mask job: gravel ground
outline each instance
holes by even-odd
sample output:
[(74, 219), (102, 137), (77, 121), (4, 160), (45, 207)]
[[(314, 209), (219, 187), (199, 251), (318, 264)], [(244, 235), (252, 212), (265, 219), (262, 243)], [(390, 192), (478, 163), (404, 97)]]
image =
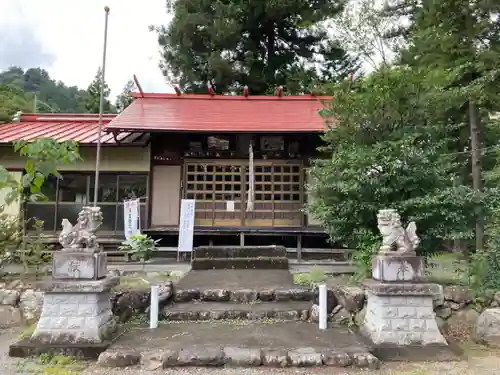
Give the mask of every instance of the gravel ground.
[(0, 375), (50, 375), (54, 374), (61, 375), (195, 375), (199, 374), (208, 375), (266, 375), (270, 374), (297, 375), (315, 374), (320, 375), (360, 375), (364, 374), (385, 375), (438, 375), (442, 374), (453, 375), (495, 375), (500, 373), (500, 353), (477, 348), (468, 350), (469, 362), (447, 363), (398, 363), (384, 364), (380, 370), (336, 369), (331, 368), (311, 369), (299, 369), (295, 368), (285, 369), (251, 369), (223, 369), (193, 368), (166, 370), (152, 372), (143, 370), (139, 368), (117, 369), (103, 369), (89, 363), (84, 370), (75, 372), (47, 369), (47, 367), (36, 363), (32, 360), (9, 358), (7, 354), (9, 344), (17, 339), (19, 334), (17, 330), (1, 330), (0, 335)]

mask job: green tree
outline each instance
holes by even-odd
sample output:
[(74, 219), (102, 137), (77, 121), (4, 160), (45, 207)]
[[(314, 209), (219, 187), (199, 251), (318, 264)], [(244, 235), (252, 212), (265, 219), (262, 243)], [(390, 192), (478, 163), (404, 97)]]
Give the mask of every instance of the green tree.
[(0, 123), (12, 121), (12, 117), (16, 112), (21, 111), (30, 111), (31, 106), (29, 98), (23, 91), (15, 87), (10, 85), (0, 84)]
[[(100, 109), (100, 97), (102, 76), (102, 72), (101, 68), (99, 68), (94, 79), (90, 84), (87, 89), (87, 94), (85, 98), (85, 108), (88, 113), (99, 113)], [(112, 113), (113, 109), (111, 103), (109, 99), (110, 91), (109, 87), (105, 81), (104, 84), (104, 102), (103, 113)]]
[(117, 96), (115, 106), (117, 110), (119, 113), (123, 111), (126, 108), (133, 102), (133, 98), (129, 94), (135, 90), (135, 84), (133, 80), (129, 80), (124, 87), (121, 93)]
[(20, 213), (19, 217), (13, 217), (3, 212), (6, 204), (7, 206), (18, 200), (23, 208), (26, 202), (38, 202), (47, 199), (42, 190), (43, 185), (50, 175), (62, 178), (58, 171), (59, 167), (73, 163), (79, 160), (78, 144), (72, 141), (60, 142), (50, 139), (39, 138), (31, 142), (18, 141), (14, 145), (14, 149), (25, 161), (24, 172), (21, 182), (15, 179), (6, 168), (0, 166), (0, 187), (5, 193), (5, 205), (0, 206), (0, 266), (6, 261), (22, 261), (26, 271), (30, 264), (40, 265), (43, 261), (43, 250), (47, 248), (40, 241), (26, 240), (25, 232), (27, 222), (35, 220), (35, 228), (41, 229), (44, 223), (35, 218), (30, 218), (25, 222), (24, 212)]
[[(468, 186), (456, 186), (454, 182), (462, 166), (456, 156), (448, 154), (450, 138), (449, 133), (455, 126), (441, 109), (447, 105), (448, 97), (441, 92), (441, 81), (446, 79), (446, 74), (437, 72), (432, 76), (405, 69), (384, 69), (358, 81), (354, 91), (349, 87), (338, 87), (334, 98), (321, 113), (329, 121), (334, 116), (334, 126), (325, 135), (324, 158), (315, 161), (311, 170), (314, 183), (309, 187), (314, 198), (308, 209), (313, 216), (321, 221), (334, 241), (345, 242), (349, 247), (373, 250), (373, 241), (379, 237), (375, 215), (380, 208), (397, 208), (405, 221), (415, 220), (422, 242), (419, 251), (423, 254), (441, 251), (444, 239), (470, 235), (470, 211), (475, 208), (478, 198)], [(355, 259), (363, 259), (365, 266), (371, 254), (356, 252)]]
[[(500, 4), (475, 0), (445, 0), (441, 1), (423, 1), (420, 7), (413, 7), (412, 15), (413, 22), (408, 30), (408, 45), (401, 53), (401, 63), (416, 69), (423, 69), (430, 71), (437, 69), (449, 71), (449, 82), (445, 88), (454, 99), (454, 104), (447, 109), (450, 115), (463, 124), (460, 141), (456, 145), (457, 150), (470, 149), (470, 162), (463, 175), (463, 183), (470, 181), (469, 174), (471, 170), (472, 184), (476, 190), (481, 191), (483, 183), (482, 170), (490, 164), (488, 160), (481, 156), (481, 149), (497, 143), (499, 129), (488, 124), (488, 114), (499, 109), (498, 101), (500, 69), (497, 64), (500, 57), (500, 26), (497, 20)], [(476, 227), (476, 248), (484, 247), (483, 232), (484, 210), (478, 209)]]
[(251, 94), (268, 94), (274, 92), (277, 86), (283, 86), (287, 93), (303, 93), (324, 82), (337, 81), (358, 68), (357, 62), (342, 49), (337, 41), (330, 36), (324, 22), (343, 11), (344, 0), (321, 0), (312, 2), (304, 0), (276, 0), (272, 1), (250, 0), (246, 1), (226, 0), (219, 1), (203, 0), (167, 0), (167, 4), (174, 17), (169, 25), (155, 28), (162, 53), (161, 67), (168, 80), (187, 92), (207, 92), (207, 84), (212, 85), (219, 94), (240, 91), (247, 85)]
[(74, 86), (66, 86), (63, 82), (53, 80), (45, 69), (38, 68), (30, 68), (25, 71), (21, 68), (17, 67), (12, 67), (0, 73), (0, 84), (10, 85), (23, 91), (26, 95), (30, 102), (30, 108), (26, 111), (31, 112), (34, 110), (34, 97), (36, 94), (37, 104), (37, 112), (45, 113), (50, 112), (73, 113), (81, 113), (85, 112), (84, 99), (86, 92)]

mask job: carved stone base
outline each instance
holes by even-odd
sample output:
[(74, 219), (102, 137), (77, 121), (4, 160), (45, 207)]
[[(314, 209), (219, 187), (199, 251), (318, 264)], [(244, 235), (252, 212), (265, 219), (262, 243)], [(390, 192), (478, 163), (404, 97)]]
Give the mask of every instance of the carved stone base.
[(100, 344), (110, 338), (116, 329), (116, 324), (113, 317), (110, 300), (110, 288), (118, 283), (118, 278), (107, 278), (101, 280), (93, 281), (64, 281), (46, 282), (40, 285), (45, 291), (44, 300), (40, 319), (30, 341), (42, 344)]
[(53, 279), (78, 280), (97, 280), (106, 276), (107, 272), (107, 254), (103, 252), (77, 252), (57, 251), (53, 253), (53, 262), (52, 273)]
[(366, 315), (360, 332), (376, 345), (413, 346), (442, 345), (449, 345), (442, 335), (437, 325), (433, 308), (433, 295), (439, 291), (438, 285), (430, 284), (408, 284), (382, 283), (371, 280), (363, 283), (366, 288), (368, 302)]
[(424, 272), (425, 271), (423, 258), (412, 254), (400, 254), (390, 255), (377, 255), (372, 258), (372, 277), (374, 280), (386, 282), (397, 282), (422, 281), (425, 275)]

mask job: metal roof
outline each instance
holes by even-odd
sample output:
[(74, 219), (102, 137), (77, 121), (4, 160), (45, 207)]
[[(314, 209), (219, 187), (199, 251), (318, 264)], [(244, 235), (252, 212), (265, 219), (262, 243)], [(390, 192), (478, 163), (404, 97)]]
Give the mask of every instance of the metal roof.
[[(0, 143), (9, 143), (20, 140), (28, 141), (40, 138), (50, 138), (60, 141), (72, 140), (82, 144), (93, 144), (97, 143), (98, 135), (98, 114), (52, 114), (21, 114), (19, 120), (5, 124), (0, 124)], [(104, 132), (104, 127), (117, 115), (113, 114), (107, 114), (103, 116), (103, 130), (101, 140), (102, 144), (124, 144), (131, 143), (143, 138), (143, 134), (126, 132), (115, 135)]]
[(161, 131), (200, 132), (318, 132), (326, 130), (325, 121), (319, 116), (318, 111), (323, 107), (322, 100), (329, 100), (331, 97), (316, 97), (308, 95), (298, 96), (244, 96), (156, 94), (141, 94), (133, 93), (136, 98), (127, 109), (110, 121), (106, 128), (107, 132), (138, 131), (148, 132)]

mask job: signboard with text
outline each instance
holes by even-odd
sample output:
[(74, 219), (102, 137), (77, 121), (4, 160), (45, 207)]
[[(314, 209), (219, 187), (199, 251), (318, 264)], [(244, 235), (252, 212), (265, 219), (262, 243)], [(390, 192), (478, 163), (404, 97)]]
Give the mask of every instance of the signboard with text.
[(193, 252), (194, 221), (195, 217), (195, 199), (182, 199), (181, 202), (180, 218), (179, 225), (178, 250), (178, 254), (182, 252)]

